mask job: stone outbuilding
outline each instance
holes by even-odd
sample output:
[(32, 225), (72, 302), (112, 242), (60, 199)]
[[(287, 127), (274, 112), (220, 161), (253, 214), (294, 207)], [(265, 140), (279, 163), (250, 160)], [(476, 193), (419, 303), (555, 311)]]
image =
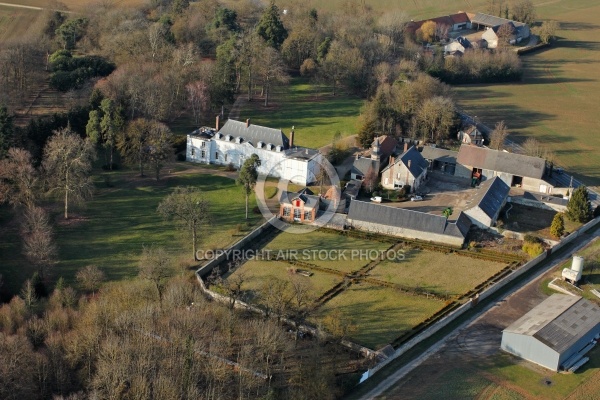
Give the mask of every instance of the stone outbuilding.
[(406, 185), (410, 185), (412, 193), (418, 190), (419, 186), (425, 181), (429, 164), (416, 147), (412, 146), (394, 160), (390, 159), (390, 164), (382, 170), (381, 179), (382, 186), (386, 189), (399, 189)]
[(477, 226), (485, 229), (494, 226), (501, 212), (507, 201), (510, 190), (510, 187), (504, 183), (499, 177), (495, 177), (485, 181), (478, 186), (474, 195), (469, 201), (469, 207), (464, 212), (471, 220)]

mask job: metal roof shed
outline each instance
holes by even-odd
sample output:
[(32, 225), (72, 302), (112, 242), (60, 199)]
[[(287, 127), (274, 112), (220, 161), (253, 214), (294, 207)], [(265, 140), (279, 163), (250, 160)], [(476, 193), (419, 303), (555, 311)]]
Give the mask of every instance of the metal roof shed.
[(554, 294), (535, 307), (504, 330), (501, 345), (502, 350), (552, 370), (557, 371), (572, 356), (584, 349), (600, 332), (600, 308), (595, 304), (581, 297), (558, 294)]

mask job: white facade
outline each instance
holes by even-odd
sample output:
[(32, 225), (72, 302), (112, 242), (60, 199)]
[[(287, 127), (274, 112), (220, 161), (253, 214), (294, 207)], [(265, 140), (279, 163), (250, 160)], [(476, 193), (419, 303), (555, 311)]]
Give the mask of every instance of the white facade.
[(255, 147), (252, 143), (241, 141), (229, 136), (219, 137), (218, 133), (214, 136), (188, 134), (187, 139), (186, 160), (190, 162), (225, 165), (232, 164), (237, 170), (241, 167), (246, 159), (255, 153), (260, 158), (261, 164), (258, 170), (259, 174), (286, 179), (296, 184), (305, 185), (315, 181), (320, 168), (321, 154), (313, 150), (303, 149), (294, 149), (284, 150), (279, 146), (258, 142)]

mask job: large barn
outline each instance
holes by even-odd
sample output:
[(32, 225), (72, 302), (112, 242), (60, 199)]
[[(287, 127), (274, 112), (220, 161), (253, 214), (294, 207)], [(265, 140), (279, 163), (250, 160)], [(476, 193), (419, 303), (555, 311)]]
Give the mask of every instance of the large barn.
[(554, 294), (535, 307), (508, 327), (503, 331), (501, 347), (503, 350), (554, 371), (571, 368), (583, 359), (585, 352), (593, 346), (593, 340), (600, 335), (600, 308), (590, 301), (580, 297), (560, 294)]

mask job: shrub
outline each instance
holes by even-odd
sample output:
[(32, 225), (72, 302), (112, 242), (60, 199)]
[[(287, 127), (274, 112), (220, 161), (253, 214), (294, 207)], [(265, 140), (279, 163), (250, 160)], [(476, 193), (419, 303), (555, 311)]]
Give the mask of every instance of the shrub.
[(554, 217), (550, 228), (550, 232), (554, 237), (559, 238), (564, 234), (565, 228), (564, 223), (564, 219), (562, 213), (557, 213)]
[(525, 242), (522, 247), (522, 250), (530, 256), (535, 257), (543, 253), (544, 249), (541, 243), (537, 243)]
[(225, 168), (226, 171), (231, 172), (236, 170), (234, 164), (230, 162)]
[(541, 244), (541, 242), (542, 242), (540, 238), (530, 234), (526, 234), (524, 237), (524, 242), (534, 244), (538, 243)]

